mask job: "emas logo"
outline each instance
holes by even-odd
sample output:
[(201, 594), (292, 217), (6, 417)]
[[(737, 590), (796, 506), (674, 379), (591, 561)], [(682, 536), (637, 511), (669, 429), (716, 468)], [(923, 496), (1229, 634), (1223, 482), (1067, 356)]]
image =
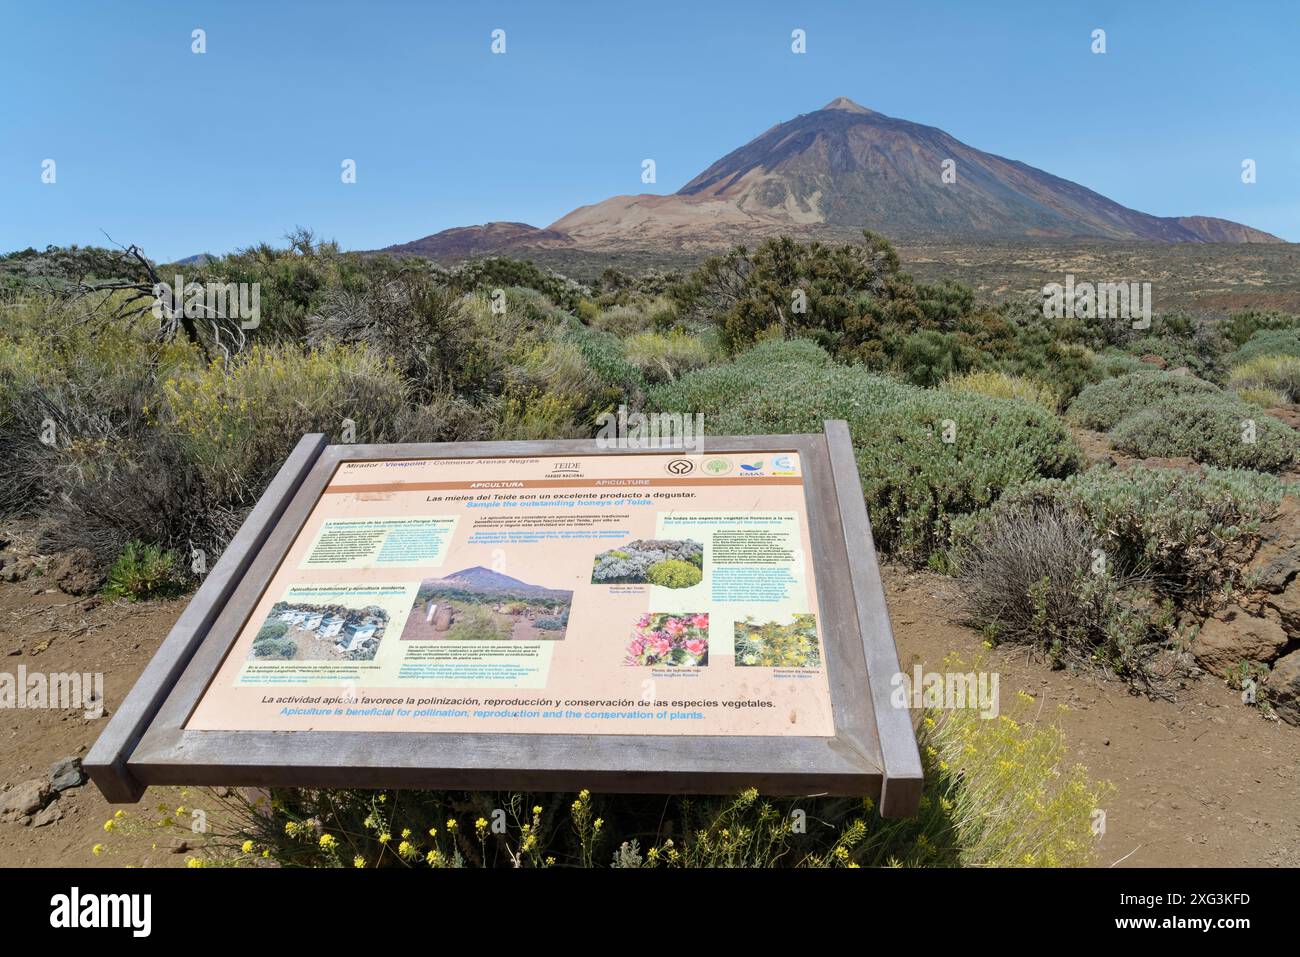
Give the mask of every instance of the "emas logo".
[(51, 899), (50, 925), (54, 928), (70, 929), (81, 928), (130, 928), (134, 937), (148, 937), (151, 932), (151, 894), (82, 894), (75, 885), (68, 894), (56, 894)]
[(764, 464), (764, 460), (757, 460), (756, 462), (748, 463), (741, 463), (740, 468), (742, 472), (753, 473), (762, 471)]

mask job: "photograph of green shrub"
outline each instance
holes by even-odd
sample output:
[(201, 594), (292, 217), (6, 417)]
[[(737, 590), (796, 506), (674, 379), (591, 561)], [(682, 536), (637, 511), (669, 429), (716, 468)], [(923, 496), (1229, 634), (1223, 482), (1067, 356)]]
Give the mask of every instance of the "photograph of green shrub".
[(749, 667), (820, 668), (822, 661), (815, 614), (802, 613), (791, 616), (786, 620), (755, 621), (752, 617), (734, 623), (734, 652), (736, 666)]
[(689, 539), (675, 540), (641, 539), (598, 554), (593, 561), (592, 584), (652, 584), (672, 589), (690, 588), (703, 581), (703, 544)]

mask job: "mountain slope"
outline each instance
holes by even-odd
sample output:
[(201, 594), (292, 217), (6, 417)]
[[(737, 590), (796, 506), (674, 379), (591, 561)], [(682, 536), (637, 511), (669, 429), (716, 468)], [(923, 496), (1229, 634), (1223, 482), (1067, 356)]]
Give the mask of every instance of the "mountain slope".
[(431, 255), (442, 259), (464, 248), (470, 253), (559, 245), (590, 249), (722, 246), (783, 232), (809, 237), (842, 238), (866, 227), (900, 240), (980, 241), (1094, 239), (1120, 241), (1262, 243), (1283, 240), (1247, 226), (1207, 216), (1158, 217), (1130, 209), (1080, 185), (1025, 164), (973, 148), (937, 128), (887, 116), (840, 97), (816, 111), (779, 124), (718, 160), (672, 195), (618, 196), (574, 210), (541, 231), (519, 224), (490, 224), (479, 231), (507, 225), (514, 229), (499, 236), (453, 229), (388, 251)]
[(572, 241), (565, 235), (518, 222), (492, 222), (482, 225), (449, 229), (411, 242), (385, 247), (382, 252), (395, 256), (420, 256), (432, 259), (461, 259), (510, 251), (514, 249), (553, 245), (567, 245)]
[(547, 598), (569, 600), (572, 592), (534, 585), (481, 566), (472, 566), (438, 579), (430, 579), (421, 584), (423, 590), (456, 589), (466, 592), (493, 596)]

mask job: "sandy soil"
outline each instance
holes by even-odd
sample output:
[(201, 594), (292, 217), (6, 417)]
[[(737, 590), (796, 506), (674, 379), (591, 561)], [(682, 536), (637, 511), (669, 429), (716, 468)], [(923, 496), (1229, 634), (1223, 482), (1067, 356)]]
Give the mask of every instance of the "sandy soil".
[[(185, 605), (185, 600), (141, 604), (107, 603), (97, 606), (54, 590), (45, 580), (35, 579), (16, 584), (0, 584), (0, 669), (15, 675), (20, 664), (32, 672), (102, 672), (108, 711), (120, 703)], [(102, 827), (118, 808), (107, 803), (91, 783), (62, 793), (57, 802), (64, 817), (39, 829), (14, 822), (0, 822), (0, 866), (122, 866), (127, 865), (182, 866), (200, 837), (181, 838), (173, 832), (125, 834), (121, 823), (112, 835)], [(86, 720), (81, 711), (27, 710), (0, 710), (0, 783), (10, 784), (45, 776), (51, 764), (65, 757), (85, 755), (108, 719)], [(129, 822), (162, 816), (154, 810), (162, 802), (171, 809), (192, 803), (178, 788), (151, 789), (140, 804), (124, 807)], [(90, 852), (95, 843), (107, 845), (108, 852), (97, 857)]]
[[(1191, 681), (1174, 702), (1154, 701), (1129, 693), (1123, 683), (1051, 670), (1046, 663), (1010, 646), (984, 650), (981, 637), (965, 625), (961, 592), (950, 579), (928, 573), (886, 568), (886, 590), (903, 670), (918, 662), (929, 670), (942, 671), (942, 657), (954, 650), (968, 662), (983, 653), (987, 667), (998, 672), (1002, 702), (1022, 690), (1034, 696), (1045, 714), (1052, 714), (1064, 731), (1073, 759), (1116, 786), (1106, 811), (1107, 830), (1100, 843), (1100, 864), (1130, 866), (1300, 866), (1300, 729), (1268, 720), (1241, 703), (1239, 694), (1213, 678)], [(1062, 715), (1055, 706), (1062, 702), (1070, 709)]]
[[(999, 674), (1003, 701), (1022, 689), (1035, 696), (1048, 714), (1061, 702), (1071, 709), (1059, 717), (1075, 760), (1117, 787), (1107, 810), (1107, 831), (1101, 843), (1101, 864), (1128, 866), (1300, 866), (1300, 729), (1267, 721), (1239, 702), (1238, 695), (1213, 678), (1192, 682), (1174, 704), (1132, 696), (1122, 684), (1057, 671), (1015, 649), (983, 650), (980, 636), (964, 624), (960, 595), (953, 582), (940, 576), (886, 567), (886, 585), (903, 667), (918, 663), (937, 670), (944, 655), (953, 650), (969, 660), (982, 653)], [(20, 584), (0, 584), (0, 657), (3, 670), (103, 671), (108, 708), (119, 703), (184, 606), (184, 600), (136, 605), (109, 602), (93, 609), (36, 579)], [(41, 829), (0, 822), (0, 865), (183, 866), (188, 853), (173, 836), (104, 834), (103, 824), (114, 812), (91, 784), (65, 793), (58, 800), (65, 817)], [(53, 761), (86, 751), (104, 725), (75, 713), (29, 710), (0, 711), (0, 783), (13, 783), (44, 775)], [(139, 807), (127, 809), (131, 818), (140, 818), (159, 804), (192, 806), (197, 794), (184, 799), (176, 789), (151, 790)], [(89, 851), (95, 843), (108, 843), (110, 852), (97, 858)]]

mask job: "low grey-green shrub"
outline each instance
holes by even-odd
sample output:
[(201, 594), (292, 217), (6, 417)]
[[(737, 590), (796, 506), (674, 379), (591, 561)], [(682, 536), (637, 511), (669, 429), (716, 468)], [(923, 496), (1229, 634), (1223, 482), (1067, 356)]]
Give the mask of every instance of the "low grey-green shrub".
[(1220, 391), (1213, 384), (1191, 376), (1156, 370), (1126, 373), (1088, 386), (1072, 402), (1066, 414), (1069, 421), (1082, 427), (1099, 431), (1106, 431), (1112, 428), (1122, 419), (1136, 412), (1170, 398), (1214, 393)]
[(1121, 575), (1148, 578), (1160, 593), (1182, 606), (1195, 607), (1241, 584), (1243, 567), (1255, 549), (1259, 524), (1275, 515), (1288, 486), (1273, 476), (1246, 470), (1207, 467), (1194, 472), (1175, 469), (1099, 465), (1062, 481), (1051, 480), (1029, 483), (1005, 495), (994, 507), (954, 523), (955, 550), (960, 558), (983, 526), (1007, 514), (1018, 514), (1058, 506), (1084, 519), (1103, 550), (1106, 565)]
[(1227, 362), (1229, 366), (1236, 366), (1261, 356), (1274, 355), (1300, 356), (1300, 327), (1269, 329), (1258, 331), (1229, 356)]
[(1054, 415), (1033, 404), (970, 393), (925, 390), (833, 362), (816, 346), (784, 343), (763, 345), (726, 365), (697, 372), (651, 392), (651, 408), (705, 414), (706, 431), (717, 434), (821, 433), (825, 419), (845, 419), (849, 424), (877, 546), (905, 561), (942, 563), (951, 518), (989, 505), (1005, 490), (1039, 477), (1064, 477), (1079, 468), (1080, 454), (1067, 429)]
[(291, 658), (296, 652), (296, 644), (293, 640), (285, 638), (260, 638), (254, 641), (252, 649), (256, 657)]
[(1145, 585), (1140, 576), (1118, 574), (1104, 562), (1103, 540), (1086, 519), (1060, 501), (1044, 501), (1023, 509), (996, 509), (979, 527), (957, 566), (958, 578), (969, 601), (971, 613), (989, 635), (1001, 641), (1034, 645), (1047, 652), (1056, 664), (1101, 664), (1115, 673), (1134, 678), (1143, 675), (1152, 647), (1158, 647), (1162, 635), (1157, 620), (1144, 601)]
[(1122, 419), (1110, 432), (1110, 442), (1115, 449), (1144, 457), (1189, 457), (1198, 462), (1211, 465), (1274, 472), (1291, 467), (1300, 457), (1300, 434), (1279, 420), (1226, 393), (1172, 397)]
[(1104, 378), (1110, 378), (1132, 373), (1152, 373), (1162, 371), (1154, 364), (1143, 362), (1139, 357), (1119, 352), (1107, 352), (1096, 356), (1093, 360), (1095, 366), (1101, 373)]

